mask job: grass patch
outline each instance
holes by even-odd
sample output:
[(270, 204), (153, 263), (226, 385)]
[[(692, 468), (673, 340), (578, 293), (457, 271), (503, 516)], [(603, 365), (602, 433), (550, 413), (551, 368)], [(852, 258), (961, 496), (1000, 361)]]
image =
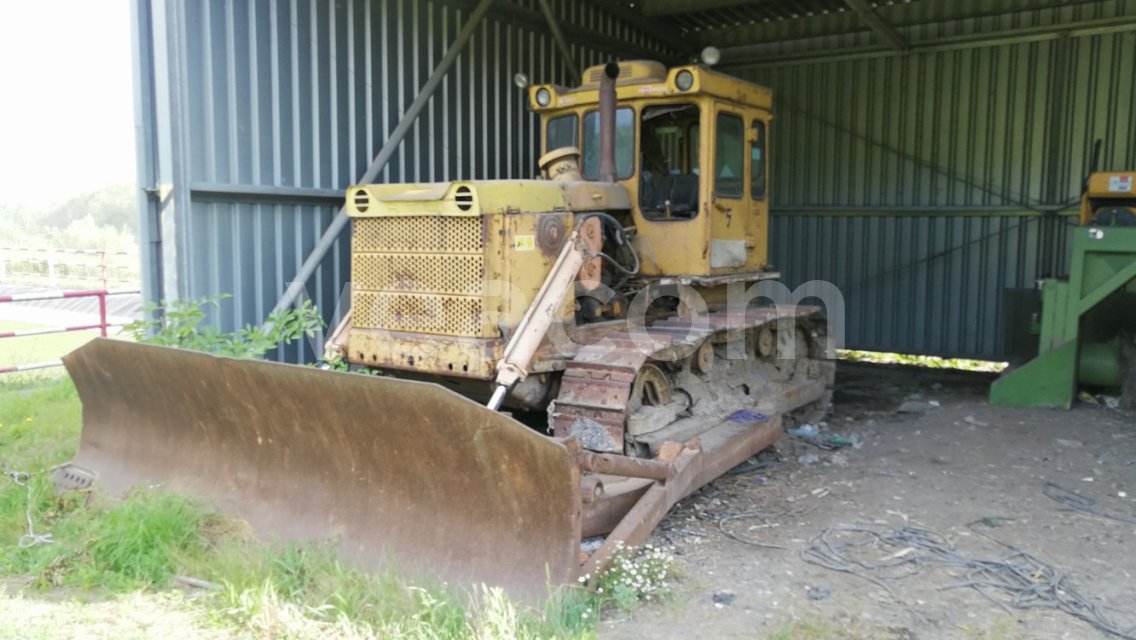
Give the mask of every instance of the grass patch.
[(769, 637), (770, 640), (825, 640), (840, 637), (832, 626), (821, 622), (811, 621), (803, 621), (784, 625), (775, 630)]
[[(63, 356), (99, 335), (98, 331), (93, 330), (7, 338), (0, 339), (0, 368), (17, 365), (34, 364), (59, 360)], [(59, 367), (14, 373), (0, 374), (0, 388), (19, 384), (63, 377), (63, 369)], [(23, 322), (0, 320), (0, 332), (28, 329), (48, 328), (47, 326)]]
[[(23, 585), (21, 596), (5, 596), (0, 585), (0, 613), (42, 593), (50, 599), (62, 594), (96, 601), (87, 610), (69, 605), (58, 610), (70, 620), (85, 620), (110, 602), (145, 596), (148, 607), (192, 623), (253, 637), (276, 638), (594, 638), (598, 608), (603, 604), (597, 594), (571, 587), (554, 593), (541, 608), (516, 605), (500, 589), (481, 587), (469, 592), (407, 579), (396, 571), (369, 575), (341, 564), (331, 546), (314, 544), (277, 547), (260, 544), (242, 522), (226, 518), (187, 498), (139, 489), (120, 501), (93, 500), (84, 492), (56, 494), (46, 473), (37, 473), (24, 486), (0, 477), (0, 582)], [(6, 470), (41, 472), (74, 456), (78, 441), (81, 406), (68, 378), (41, 384), (0, 386), (0, 454)], [(16, 637), (70, 637), (68, 630), (29, 622), (6, 628)], [(27, 532), (26, 513), (31, 515), (37, 533), (51, 533), (53, 542), (24, 547), (17, 543)], [(210, 582), (215, 588), (195, 590), (187, 597), (176, 597), (179, 574)], [(136, 637), (150, 637), (143, 626)]]
[(0, 385), (0, 458), (10, 466), (25, 471), (34, 471), (57, 464), (73, 456), (77, 448), (81, 416), (77, 393), (69, 378), (59, 378), (48, 382), (11, 382)]
[(892, 353), (838, 349), (837, 354), (839, 359), (857, 362), (867, 362), (877, 364), (887, 364), (909, 366), (936, 369), (949, 369), (973, 372), (987, 372), (1000, 373), (1007, 367), (1007, 363), (958, 358), (945, 358), (934, 356), (916, 355)]

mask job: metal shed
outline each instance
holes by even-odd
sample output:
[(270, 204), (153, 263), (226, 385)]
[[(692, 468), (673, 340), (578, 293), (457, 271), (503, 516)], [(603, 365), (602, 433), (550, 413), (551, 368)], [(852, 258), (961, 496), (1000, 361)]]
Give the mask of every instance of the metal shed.
[[(564, 33), (571, 62), (580, 67), (612, 59), (691, 60), (705, 44), (723, 49), (722, 69), (770, 86), (776, 94), (772, 255), (790, 285), (821, 278), (841, 286), (848, 311), (848, 347), (905, 352), (1003, 359), (1013, 301), (1039, 277), (1062, 272), (1073, 208), (1093, 139), (1104, 139), (1101, 168), (1136, 168), (1136, 0), (1055, 1), (1051, 0), (800, 0), (496, 0), (377, 179), (392, 182), (531, 176), (540, 136), (511, 78), (517, 71), (542, 81), (576, 84), (549, 25)], [(215, 319), (228, 328), (263, 321), (336, 215), (346, 186), (359, 179), (480, 3), (460, 0), (258, 0), (250, 2), (133, 0), (137, 121), (146, 297), (150, 300), (232, 294)], [(349, 271), (346, 237), (319, 264), (305, 289), (331, 322)], [(301, 344), (278, 355), (294, 362), (313, 357)]]

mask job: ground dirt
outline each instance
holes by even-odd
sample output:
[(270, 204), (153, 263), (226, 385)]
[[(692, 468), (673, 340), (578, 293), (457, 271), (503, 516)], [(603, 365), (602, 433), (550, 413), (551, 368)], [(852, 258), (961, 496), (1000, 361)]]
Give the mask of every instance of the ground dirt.
[[(878, 580), (805, 563), (801, 553), (815, 536), (829, 527), (863, 525), (882, 528), (911, 524), (943, 534), (960, 554), (994, 560), (1010, 553), (992, 538), (1026, 551), (1061, 571), (1076, 589), (1116, 623), (1136, 634), (1136, 525), (1071, 509), (1044, 494), (1047, 481), (1097, 500), (1094, 509), (1136, 521), (1136, 418), (1099, 406), (1081, 405), (1071, 411), (1003, 409), (986, 403), (989, 375), (847, 363), (840, 363), (833, 413), (824, 428), (858, 441), (858, 447), (828, 452), (786, 436), (776, 447), (782, 462), (761, 470), (723, 477), (681, 503), (651, 538), (654, 543), (672, 546), (684, 576), (667, 602), (638, 609), (626, 619), (604, 621), (601, 638), (1113, 638), (1066, 613), (1050, 608), (1014, 609), (1007, 599), (991, 594), (1002, 606), (972, 588), (943, 589), (966, 579), (966, 572), (925, 562), (901, 566), (907, 577)], [(907, 401), (925, 402), (926, 413), (897, 413), (896, 408)], [(860, 550), (865, 558), (881, 559), (894, 550), (867, 545)], [(740, 538), (784, 548), (758, 547), (723, 535), (719, 525)]]
[(18, 584), (10, 584), (11, 593), (6, 593), (6, 585), (0, 585), (0, 640), (96, 639), (137, 640), (160, 638), (167, 640), (221, 640), (234, 637), (233, 632), (210, 623), (202, 609), (189, 606), (179, 592), (155, 593), (138, 592), (113, 598), (91, 600), (69, 592), (36, 593), (34, 597), (18, 595)]

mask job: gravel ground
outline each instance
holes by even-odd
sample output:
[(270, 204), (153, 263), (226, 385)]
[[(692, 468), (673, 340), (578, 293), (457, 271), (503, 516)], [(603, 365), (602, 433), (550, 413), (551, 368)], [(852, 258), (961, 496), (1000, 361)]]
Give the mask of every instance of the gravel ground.
[[(602, 638), (1104, 638), (1113, 637), (1066, 613), (1049, 607), (1015, 609), (1008, 593), (949, 587), (968, 580), (968, 571), (957, 564), (946, 567), (927, 550), (903, 539), (891, 545), (836, 531), (827, 536), (833, 547), (868, 564), (886, 562), (896, 565), (886, 572), (851, 566), (848, 573), (808, 563), (802, 554), (822, 531), (836, 527), (857, 527), (885, 531), (912, 526), (940, 534), (942, 544), (954, 547), (953, 559), (996, 560), (1007, 558), (1012, 545), (1054, 568), (1063, 576), (1061, 598), (1072, 598), (1071, 589), (1129, 633), (1136, 633), (1136, 452), (1136, 418), (1100, 406), (1082, 405), (1071, 411), (992, 408), (984, 399), (991, 376), (842, 362), (833, 412), (821, 429), (856, 442), (856, 446), (828, 452), (788, 436), (776, 446), (780, 462), (755, 471), (723, 477), (684, 501), (654, 534), (653, 542), (672, 546), (685, 577), (668, 603), (638, 609), (629, 619), (604, 622)], [(1092, 509), (1129, 520), (1125, 522), (1070, 508), (1047, 495), (1047, 483), (1096, 500)], [(1034, 567), (1024, 579), (1045, 586), (1046, 577)], [(847, 551), (838, 545), (856, 540), (868, 543)]]

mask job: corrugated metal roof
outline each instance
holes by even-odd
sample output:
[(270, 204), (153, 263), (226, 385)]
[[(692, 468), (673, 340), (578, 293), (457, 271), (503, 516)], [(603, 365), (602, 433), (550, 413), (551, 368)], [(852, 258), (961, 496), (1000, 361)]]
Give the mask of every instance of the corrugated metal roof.
[(673, 14), (669, 17), (681, 28), (688, 31), (728, 28), (765, 22), (792, 20), (848, 11), (848, 5), (842, 0), (758, 0), (718, 8), (700, 9), (698, 3), (685, 3), (689, 10)]
[[(691, 2), (687, 0), (642, 0), (631, 4), (645, 15), (665, 17), (677, 27), (689, 32), (713, 29), (726, 29), (762, 23), (797, 20), (852, 11), (846, 0), (710, 0), (702, 2)], [(922, 0), (883, 0), (870, 3), (872, 7), (879, 8), (900, 4), (908, 4)]]

